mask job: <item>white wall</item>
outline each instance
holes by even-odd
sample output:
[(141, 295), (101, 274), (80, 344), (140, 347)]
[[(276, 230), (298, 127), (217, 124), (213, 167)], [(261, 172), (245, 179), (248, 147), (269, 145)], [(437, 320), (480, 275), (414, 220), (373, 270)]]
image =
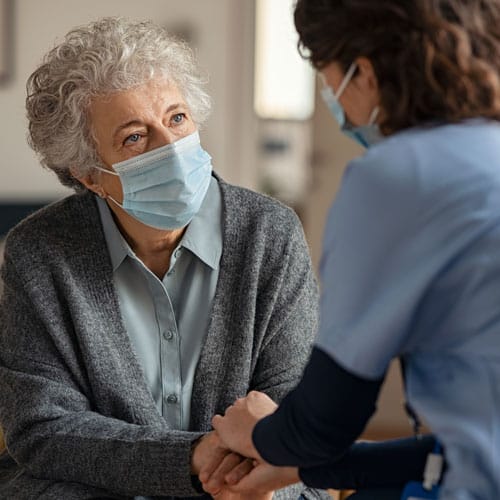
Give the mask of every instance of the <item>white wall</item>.
[(84, 0), (14, 0), (14, 50), (15, 74), (8, 86), (0, 87), (0, 149), (2, 153), (0, 163), (0, 200), (43, 200), (61, 196), (67, 193), (53, 174), (42, 169), (26, 141), (26, 124), (24, 106), (26, 80), (48, 50), (72, 27), (106, 16), (118, 15), (139, 19), (151, 19), (159, 24), (176, 29), (188, 28), (194, 35), (193, 45), (196, 50), (201, 68), (209, 74), (209, 89), (214, 101), (214, 112), (201, 134), (204, 146), (212, 156), (215, 170), (229, 181), (253, 187), (256, 181), (253, 167), (255, 162), (253, 130), (255, 126), (251, 103), (253, 78), (253, 30), (254, 2), (246, 0)]

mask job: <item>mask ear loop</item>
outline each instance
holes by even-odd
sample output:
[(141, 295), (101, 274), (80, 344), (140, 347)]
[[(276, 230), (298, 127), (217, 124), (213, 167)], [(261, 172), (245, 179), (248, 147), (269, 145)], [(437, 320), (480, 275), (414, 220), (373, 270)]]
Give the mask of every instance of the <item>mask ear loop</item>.
[[(109, 199), (112, 201), (117, 205), (123, 208), (121, 204), (119, 203), (102, 189), (100, 186), (96, 192), (97, 195), (103, 199)], [(110, 170), (97, 166), (92, 167), (102, 172), (116, 176), (119, 176), (119, 174)]]
[(321, 82), (322, 88), (329, 88), (332, 93), (333, 97), (338, 101), (341, 95), (352, 78), (353, 75), (357, 68), (356, 62), (353, 62), (348, 69), (339, 87), (335, 93), (333, 89), (327, 82), (324, 74), (319, 71), (318, 76)]
[(373, 110), (370, 115), (368, 125), (370, 125), (374, 124), (379, 114), (380, 110), (379, 106), (375, 106)]
[[(357, 65), (354, 61), (350, 66), (342, 82), (337, 91), (333, 96), (338, 100), (345, 89), (347, 85), (350, 81), (354, 73), (357, 68)], [(378, 117), (380, 110), (379, 106), (377, 104), (372, 111), (369, 118), (368, 125), (373, 125)]]
[(353, 75), (357, 68), (357, 66), (356, 62), (352, 62), (345, 75), (339, 87), (335, 93), (334, 95), (337, 100), (339, 99), (342, 94), (352, 78)]
[(113, 171), (106, 169), (103, 168), (98, 166), (94, 166), (92, 167), (102, 172), (113, 175), (118, 176), (119, 176), (119, 174)]

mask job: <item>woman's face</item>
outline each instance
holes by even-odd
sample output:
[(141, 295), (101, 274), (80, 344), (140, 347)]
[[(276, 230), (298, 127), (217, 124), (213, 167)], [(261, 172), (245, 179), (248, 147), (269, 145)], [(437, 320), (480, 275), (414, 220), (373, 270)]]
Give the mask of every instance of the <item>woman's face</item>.
[[(174, 142), (196, 131), (196, 126), (193, 121), (186, 102), (177, 87), (173, 84), (162, 79), (152, 81), (134, 89), (96, 98), (92, 101), (89, 110), (90, 123), (99, 156), (107, 168), (113, 170), (112, 165), (138, 155)], [(119, 202), (123, 202), (123, 194), (119, 177), (95, 171), (91, 174), (90, 185), (86, 184), (93, 191), (92, 186), (99, 188)]]
[[(351, 123), (356, 126), (367, 124), (375, 107), (380, 105), (380, 99), (377, 79), (370, 61), (364, 57), (356, 59), (357, 69), (350, 81), (345, 88), (339, 99), (345, 114)], [(337, 62), (332, 62), (325, 67), (321, 72), (327, 85), (331, 87), (332, 91), (336, 93), (344, 79), (345, 73)]]

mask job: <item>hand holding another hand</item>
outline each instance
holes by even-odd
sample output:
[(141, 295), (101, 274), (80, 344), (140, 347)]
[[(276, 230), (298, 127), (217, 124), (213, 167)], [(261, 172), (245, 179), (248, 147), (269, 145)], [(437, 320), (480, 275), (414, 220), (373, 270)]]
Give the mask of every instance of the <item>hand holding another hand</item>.
[(224, 475), (221, 488), (211, 489), (211, 479), (207, 483), (203, 483), (204, 488), (207, 492), (211, 493), (214, 498), (225, 500), (265, 500), (272, 499), (274, 491), (300, 481), (297, 467), (276, 467), (263, 462), (259, 463), (247, 459), (236, 466)]
[(202, 470), (208, 466), (214, 469), (228, 456), (235, 455), (228, 448), (223, 445), (215, 431), (211, 431), (197, 440), (193, 446), (191, 461), (191, 475), (199, 475)]
[[(298, 469), (293, 467), (275, 467), (264, 462), (253, 445), (252, 438), (253, 429), (258, 421), (275, 411), (278, 406), (267, 395), (253, 390), (244, 398), (239, 399), (227, 409), (224, 416), (217, 415), (213, 418), (212, 423), (223, 447), (233, 450), (233, 454), (226, 456), (223, 461), (211, 460), (207, 461), (200, 471), (200, 476), (204, 489), (217, 499), (224, 500), (272, 500), (274, 490), (284, 487), (299, 481)], [(246, 459), (242, 456), (251, 457)]]
[(260, 460), (261, 458), (254, 446), (252, 440), (252, 432), (257, 422), (264, 417), (274, 412), (277, 408), (277, 404), (265, 394), (257, 391), (252, 391), (244, 398), (240, 398), (231, 406), (226, 411), (224, 416), (217, 415), (213, 417), (212, 424), (224, 446), (242, 455)]
[(252, 443), (252, 432), (257, 422), (275, 411), (278, 406), (267, 395), (253, 390), (244, 398), (239, 399), (227, 409), (224, 416), (217, 415), (211, 420), (215, 431), (209, 433), (200, 440), (193, 453), (192, 468), (193, 473), (198, 473), (204, 489), (218, 500), (272, 500), (274, 490), (299, 481), (298, 470), (292, 467), (275, 467), (264, 462)]
[(222, 444), (216, 432), (213, 431), (206, 434), (199, 439), (194, 446), (191, 461), (191, 474), (196, 475), (203, 473), (202, 477), (206, 478), (205, 482), (202, 481), (203, 488), (217, 500), (271, 500), (273, 495), (273, 491), (263, 494), (257, 494), (252, 490), (248, 493), (233, 492), (228, 489), (224, 478), (227, 473), (234, 471), (243, 476), (249, 472), (253, 467), (252, 461), (232, 452)]
[(240, 491), (232, 490), (231, 485), (225, 481), (229, 477), (235, 482), (250, 473), (254, 467), (253, 460), (244, 458), (236, 454), (231, 454), (226, 456), (210, 477), (204, 472), (202, 477), (207, 477), (206, 482), (202, 482), (203, 488), (206, 492), (210, 493), (213, 498), (219, 500), (271, 500), (273, 496), (273, 490), (262, 491), (254, 489), (251, 484), (246, 484), (244, 489)]

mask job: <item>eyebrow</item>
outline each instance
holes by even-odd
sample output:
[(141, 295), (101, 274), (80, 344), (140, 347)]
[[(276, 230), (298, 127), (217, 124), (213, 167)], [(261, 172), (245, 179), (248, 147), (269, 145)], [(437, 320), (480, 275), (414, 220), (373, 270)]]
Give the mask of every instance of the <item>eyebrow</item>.
[[(114, 131), (112, 137), (115, 140), (118, 134), (123, 130), (131, 126), (140, 125), (144, 125), (144, 122), (138, 119), (134, 119), (129, 121), (118, 126)], [(166, 114), (176, 109), (187, 109), (187, 105), (184, 103), (174, 103), (169, 105), (165, 111), (165, 115)]]

